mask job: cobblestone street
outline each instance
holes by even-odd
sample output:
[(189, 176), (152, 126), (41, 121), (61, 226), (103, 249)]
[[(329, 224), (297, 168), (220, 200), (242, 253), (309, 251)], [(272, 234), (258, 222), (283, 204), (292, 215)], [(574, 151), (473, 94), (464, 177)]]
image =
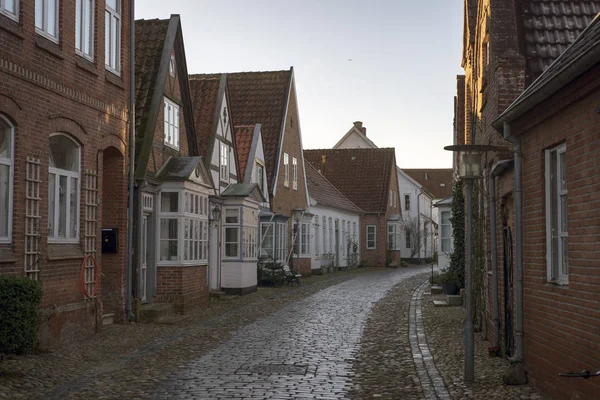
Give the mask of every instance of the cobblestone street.
[[(470, 389), (460, 385), (461, 348), (460, 323), (453, 317), (452, 324), (438, 324), (459, 337), (449, 339), (427, 319), (430, 314), (442, 319), (436, 310), (421, 305), (429, 302), (430, 297), (423, 295), (428, 267), (396, 268), (330, 274), (325, 277), (312, 277), (300, 288), (272, 288), (226, 303), (211, 303), (212, 315), (197, 315), (181, 324), (166, 326), (151, 325), (111, 326), (101, 334), (72, 348), (70, 354), (64, 349), (51, 353), (16, 358), (0, 365), (8, 373), (0, 379), (0, 397), (52, 399), (74, 398), (135, 399), (244, 399), (360, 399), (373, 398), (396, 399), (420, 399), (479, 398), (478, 394), (501, 398), (508, 393), (511, 397), (538, 398), (527, 386), (505, 391), (497, 377)], [(441, 352), (442, 364), (438, 371), (435, 347), (454, 345), (452, 352)], [(452, 308), (450, 314), (460, 318), (461, 308)], [(495, 360), (495, 373), (502, 365), (502, 360)], [(452, 354), (451, 361), (444, 354)]]

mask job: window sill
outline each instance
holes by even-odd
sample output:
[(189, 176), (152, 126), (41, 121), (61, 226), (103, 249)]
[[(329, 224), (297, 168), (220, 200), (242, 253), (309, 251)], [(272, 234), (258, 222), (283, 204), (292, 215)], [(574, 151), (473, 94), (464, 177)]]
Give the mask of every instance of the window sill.
[(48, 260), (51, 261), (64, 260), (83, 259), (84, 255), (79, 243), (48, 243)]
[(0, 263), (15, 263), (17, 260), (12, 248), (8, 247), (2, 247), (4, 248), (0, 248)]
[(560, 281), (547, 281), (545, 284), (546, 287), (549, 287), (561, 289), (567, 289), (570, 287), (569, 286), (568, 282)]
[(194, 267), (201, 266), (205, 267), (208, 265), (208, 261), (192, 261), (194, 262), (187, 261), (183, 262), (177, 261), (160, 261), (155, 265), (158, 267), (181, 267), (179, 268)]
[(0, 29), (4, 30), (12, 34), (20, 39), (24, 39), (24, 36), (22, 26), (16, 21), (9, 16), (0, 13)]
[(121, 77), (120, 77), (116, 75), (108, 69), (106, 69), (105, 79), (106, 81), (107, 82), (124, 90), (125, 89), (125, 85), (124, 85), (122, 80)]
[(64, 59), (63, 53), (60, 48), (59, 44), (52, 41), (44, 36), (37, 34), (35, 38), (35, 46), (62, 60)]
[(96, 65), (91, 61), (79, 55), (76, 59), (76, 66), (81, 69), (97, 77), (98, 75), (97, 68), (96, 70)]

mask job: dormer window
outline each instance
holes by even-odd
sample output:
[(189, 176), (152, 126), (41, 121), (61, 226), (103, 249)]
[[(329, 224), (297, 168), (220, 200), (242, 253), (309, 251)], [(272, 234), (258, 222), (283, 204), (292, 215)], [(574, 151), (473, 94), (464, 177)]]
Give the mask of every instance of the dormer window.
[(171, 78), (175, 76), (175, 56), (172, 52), (170, 59), (169, 68)]
[(164, 141), (165, 145), (173, 148), (179, 150), (179, 106), (166, 98), (164, 98)]

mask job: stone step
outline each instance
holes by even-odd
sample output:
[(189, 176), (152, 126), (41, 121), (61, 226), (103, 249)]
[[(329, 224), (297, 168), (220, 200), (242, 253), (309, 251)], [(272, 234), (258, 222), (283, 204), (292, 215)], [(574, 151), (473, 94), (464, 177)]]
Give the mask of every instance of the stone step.
[(139, 311), (140, 315), (140, 321), (144, 323), (152, 322), (157, 320), (161, 318), (164, 318), (173, 314), (173, 305), (166, 303), (156, 303), (152, 304), (145, 304), (141, 306)]
[(463, 297), (460, 295), (447, 295), (447, 301), (450, 306), (462, 306), (463, 304)]
[(102, 325), (112, 325), (114, 322), (114, 313), (103, 313), (102, 318)]
[(449, 306), (448, 302), (445, 300), (433, 300), (433, 303), (435, 307), (445, 307)]
[(442, 294), (443, 292), (443, 287), (440, 285), (432, 285), (431, 288), (431, 294)]

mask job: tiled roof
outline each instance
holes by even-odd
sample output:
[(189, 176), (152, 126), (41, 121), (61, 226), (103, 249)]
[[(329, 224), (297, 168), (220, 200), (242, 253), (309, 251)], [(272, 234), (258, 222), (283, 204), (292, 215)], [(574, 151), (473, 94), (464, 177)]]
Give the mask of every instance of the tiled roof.
[(136, 108), (135, 112), (136, 120), (136, 154), (139, 154), (139, 148), (141, 140), (145, 132), (147, 122), (154, 89), (157, 81), (160, 62), (170, 20), (164, 20), (155, 19), (151, 20), (135, 20), (135, 98)]
[(190, 75), (189, 78), (193, 109), (195, 127), (199, 154), (206, 160), (211, 160), (208, 156), (208, 151), (211, 144), (211, 136), (213, 133), (213, 127), (219, 92), (221, 75)]
[[(390, 182), (392, 178), (391, 174), (395, 171), (395, 153), (393, 148), (366, 149), (330, 149), (304, 150), (304, 158), (315, 168), (321, 172), (330, 183), (352, 202), (366, 212), (380, 212), (385, 213), (386, 209)], [(322, 156), (325, 156), (325, 165), (322, 164)]]
[[(595, 63), (600, 63), (600, 52), (597, 51), (600, 44), (600, 13), (582, 33), (565, 51), (560, 57), (545, 70), (543, 74), (524, 91), (493, 123), (497, 129), (501, 129), (502, 123), (506, 118), (506, 114), (510, 114), (512, 119), (516, 117), (515, 113), (521, 114), (541, 101), (539, 97), (536, 101), (531, 97), (544, 88), (545, 96), (541, 97), (542, 101), (546, 96), (557, 91), (571, 80), (562, 78), (571, 68), (582, 68), (575, 65), (577, 61), (585, 62), (587, 69)], [(589, 54), (593, 56), (585, 58)]]
[(528, 0), (521, 2), (522, 10), (523, 39), (524, 53), (526, 57), (528, 82), (535, 80), (552, 62), (558, 58), (600, 11), (600, 0)]
[(267, 170), (268, 186), (272, 187), (274, 171), (276, 167), (280, 136), (284, 119), (293, 69), (280, 71), (229, 73), (227, 75), (230, 102), (235, 123), (239, 125), (249, 125), (260, 123)]
[(408, 169), (402, 168), (402, 171), (419, 183), (428, 191), (433, 195), (435, 199), (440, 199), (450, 197), (452, 194), (453, 170), (451, 168), (447, 169)]
[(306, 162), (306, 174), (308, 190), (310, 197), (317, 201), (319, 205), (358, 213), (362, 213), (361, 209), (349, 200), (337, 189), (320, 173), (316, 170), (310, 162)]
[(243, 125), (239, 126), (236, 126), (234, 130), (235, 137), (235, 141), (237, 152), (239, 173), (240, 181), (244, 180), (247, 165), (252, 144), (253, 137), (255, 128), (255, 125)]
[(201, 159), (198, 155), (194, 157), (170, 157), (162, 167), (156, 178), (166, 181), (182, 181), (188, 179), (191, 174), (198, 165)]

